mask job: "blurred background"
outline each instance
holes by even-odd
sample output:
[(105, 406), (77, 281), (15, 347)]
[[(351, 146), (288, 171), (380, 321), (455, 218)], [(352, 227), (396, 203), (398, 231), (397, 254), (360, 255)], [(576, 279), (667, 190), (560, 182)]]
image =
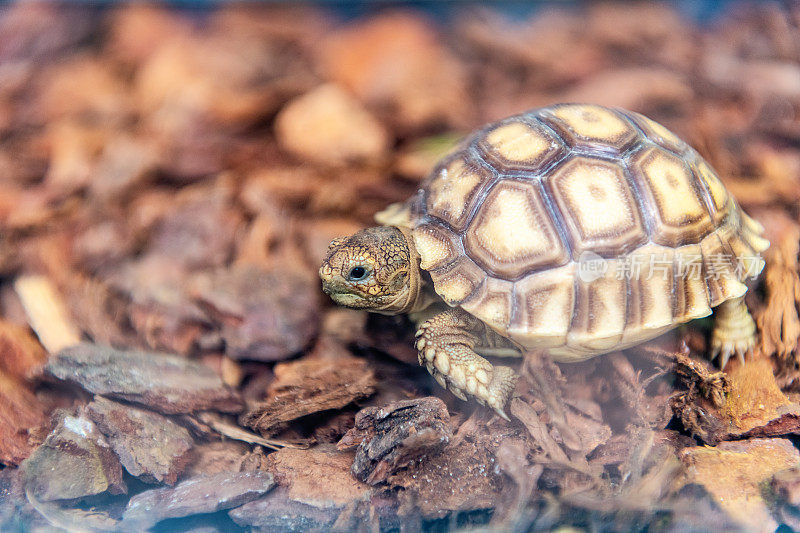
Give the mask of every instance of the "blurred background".
[[(99, 5), (24, 1), (0, 5), (0, 329), (21, 348), (0, 365), (10, 417), (4, 421), (0, 457), (5, 465), (18, 465), (48, 432), (28, 434), (30, 427), (46, 427), (53, 407), (71, 405), (75, 398), (29, 378), (48, 355), (77, 338), (128, 349), (158, 350), (188, 356), (212, 368), (249, 403), (260, 401), (275, 391), (276, 362), (363, 355), (383, 385), (370, 405), (432, 393), (445, 398), (454, 419), (465, 420), (475, 406), (457, 403), (416, 366), (410, 325), (401, 318), (372, 317), (332, 307), (320, 292), (316, 272), (331, 239), (370, 225), (375, 212), (414, 193), (439, 157), (471, 129), (509, 115), (558, 102), (589, 102), (635, 110), (667, 126), (703, 154), (747, 212), (764, 222), (772, 239), (798, 223), (800, 199), (800, 2), (723, 2), (371, 3), (103, 3)], [(662, 430), (673, 415), (664, 407), (673, 388), (665, 386), (643, 412), (618, 408), (627, 401), (598, 384), (614, 414), (607, 414), (600, 444), (621, 443), (628, 421)], [(289, 428), (288, 437), (335, 443), (352, 424), (356, 410), (352, 405), (341, 413)], [(62, 311), (66, 329), (30, 320), (31, 300)], [(424, 516), (441, 518), (443, 510), (480, 508), (457, 499), (430, 504)], [(32, 276), (42, 291), (30, 291), (16, 281)], [(704, 338), (690, 335), (689, 344), (702, 353)], [(482, 504), (500, 496), (494, 481)], [(779, 385), (793, 387), (795, 373)]]
[[(329, 237), (368, 222), (375, 211), (414, 190), (438, 156), (463, 134), (488, 121), (555, 102), (591, 102), (637, 110), (675, 130), (713, 164), (737, 197), (754, 206), (768, 204), (773, 193), (757, 185), (765, 174), (793, 175), (777, 185), (796, 186), (799, 82), (798, 5), (792, 2), (563, 3), (479, 5), (474, 3), (348, 4), (181, 4), (174, 7), (135, 3), (97, 7), (72, 4), (21, 2), (4, 5), (0, 14), (0, 222), (2, 229), (0, 272), (7, 276), (26, 267), (62, 272), (68, 266), (145, 300), (158, 280), (142, 274), (152, 261), (170, 261), (170, 271), (203, 269), (249, 259), (264, 260), (289, 239), (306, 260), (294, 268), (315, 270)], [(66, 256), (55, 260), (43, 252), (42, 238)]]
[[(93, 338), (193, 353), (215, 343), (200, 340), (208, 317), (197, 310), (186, 284), (192, 275), (236, 264), (292, 263), (287, 275), (313, 277), (330, 239), (368, 224), (376, 211), (412, 193), (440, 155), (472, 128), (521, 111), (558, 102), (590, 102), (636, 110), (666, 125), (700, 151), (746, 208), (757, 210), (777, 201), (792, 205), (798, 198), (800, 114), (800, 9), (796, 2), (682, 2), (672, 3), (467, 3), (175, 4), (171, 6), (140, 3), (94, 6), (40, 2), (9, 3), (0, 9), (0, 275), (9, 280), (23, 271), (43, 272), (71, 298), (70, 309), (83, 332)], [(94, 299), (109, 292), (125, 301), (100, 303), (86, 298), (85, 284), (97, 284)], [(13, 298), (4, 299), (0, 283), (0, 310), (19, 321)], [(146, 307), (141, 320), (130, 305)]]

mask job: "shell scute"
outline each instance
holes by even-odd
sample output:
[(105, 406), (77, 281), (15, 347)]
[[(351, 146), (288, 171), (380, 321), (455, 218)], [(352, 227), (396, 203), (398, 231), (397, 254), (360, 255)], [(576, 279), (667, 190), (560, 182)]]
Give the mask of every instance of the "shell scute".
[(513, 308), (513, 283), (504, 280), (488, 277), (472, 295), (461, 303), (461, 307), (470, 313), (480, 318), (488, 325), (503, 335), (507, 335)]
[(664, 126), (638, 113), (631, 112), (627, 112), (627, 114), (645, 134), (648, 139), (662, 147), (681, 155), (685, 154), (690, 148), (686, 143)]
[(611, 349), (621, 341), (626, 326), (627, 298), (627, 288), (625, 278), (617, 275), (623, 267), (619, 264), (621, 259), (611, 259), (606, 261), (607, 269), (598, 277), (581, 275), (579, 269), (576, 281), (576, 302), (571, 324), (567, 337), (567, 344), (573, 347), (590, 351), (602, 351)]
[(531, 274), (515, 282), (514, 293), (516, 313), (509, 328), (509, 334), (518, 339), (523, 344), (530, 347), (543, 348), (563, 345), (566, 341), (575, 304), (574, 284), (576, 264), (570, 263), (563, 266)]
[(700, 246), (703, 263), (703, 277), (707, 287), (709, 298), (709, 306), (714, 307), (726, 300), (741, 296), (747, 291), (747, 287), (740, 282), (737, 271), (737, 259), (733, 255), (730, 249), (717, 233), (713, 233), (702, 240)]
[(486, 159), (497, 165), (499, 169), (508, 170), (520, 170), (532, 173), (539, 171), (564, 153), (565, 147), (560, 139), (541, 125), (533, 122), (526, 122), (516, 120), (502, 123), (488, 131), (483, 138), (479, 140), (478, 146)]
[(698, 156), (691, 166), (702, 185), (705, 195), (705, 199), (715, 223), (721, 222), (732, 210), (731, 199), (726, 189), (719, 178), (706, 161)]
[(420, 267), (424, 270), (429, 271), (441, 268), (453, 262), (460, 254), (462, 250), (457, 249), (451, 232), (439, 224), (433, 222), (429, 222), (419, 226), (413, 235), (414, 243), (421, 260)]
[(646, 210), (652, 215), (653, 223), (652, 240), (658, 244), (675, 247), (683, 244), (696, 243), (715, 228), (705, 203), (698, 193), (699, 186), (695, 177), (686, 163), (682, 159), (667, 151), (655, 146), (635, 154), (630, 165), (648, 204)]
[(491, 170), (482, 166), (475, 158), (455, 157), (436, 171), (427, 186), (428, 192), (426, 203), (427, 212), (432, 215), (447, 223), (457, 231), (462, 230), (466, 225), (473, 208), (476, 203), (480, 190), (485, 187), (494, 175)]
[(586, 250), (601, 254), (622, 254), (647, 241), (647, 233), (630, 183), (621, 166), (604, 160), (581, 157), (576, 157), (559, 166), (547, 180), (549, 188), (567, 227), (571, 241), (574, 260)]
[(431, 277), (434, 283), (436, 293), (449, 305), (454, 306), (459, 305), (473, 295), (485, 281), (487, 276), (484, 270), (463, 254), (451, 265), (430, 271)]
[(514, 279), (531, 270), (557, 266), (569, 260), (569, 250), (559, 235), (551, 215), (546, 208), (539, 183), (531, 181), (525, 182), (505, 180), (494, 186), (484, 200), (466, 232), (463, 245), (469, 255), (488, 270), (505, 279)]
[(614, 110), (595, 105), (577, 104), (564, 104), (553, 107), (543, 114), (543, 118), (552, 127), (561, 133), (565, 140), (572, 146), (605, 152), (616, 153), (622, 152), (638, 138), (638, 132), (626, 118)]
[(702, 251), (699, 244), (689, 244), (681, 247), (675, 251), (675, 296), (673, 300), (673, 315), (682, 322), (701, 317), (708, 316), (712, 311), (709, 305), (709, 295), (707, 285), (704, 276)]
[(670, 324), (674, 321), (672, 304), (670, 296), (673, 288), (675, 264), (674, 249), (653, 244), (649, 244), (639, 248), (632, 254), (625, 257), (627, 270), (625, 277), (629, 286), (627, 328), (633, 332), (637, 330), (658, 329)]
[(756, 277), (764, 268), (765, 262), (759, 254), (765, 250), (754, 248), (750, 241), (757, 239), (760, 241), (766, 241), (748, 228), (746, 224), (742, 222), (741, 227), (731, 233), (726, 241), (737, 261), (738, 267), (739, 280), (743, 281), (747, 279)]

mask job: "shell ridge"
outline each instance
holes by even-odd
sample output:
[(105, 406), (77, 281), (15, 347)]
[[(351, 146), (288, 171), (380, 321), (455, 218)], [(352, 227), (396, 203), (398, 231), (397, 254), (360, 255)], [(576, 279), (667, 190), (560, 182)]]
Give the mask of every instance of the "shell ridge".
[[(695, 152), (693, 164), (687, 165), (692, 177), (691, 184), (697, 196), (701, 201), (710, 220), (714, 222), (717, 215), (717, 211), (715, 206), (713, 206), (713, 201), (708, 185), (705, 181), (699, 174), (696, 168), (697, 159), (701, 157)], [(715, 231), (715, 226), (712, 226), (706, 234), (699, 237), (700, 241), (704, 238)]]
[(563, 146), (568, 148), (566, 150), (562, 150), (558, 157), (555, 157), (539, 170), (538, 174), (543, 177), (550, 174), (552, 170), (563, 163), (570, 155), (573, 149), (573, 148), (569, 146), (561, 134), (547, 123), (537, 114), (531, 117), (531, 124), (540, 127), (546, 131), (547, 133), (560, 140)]
[[(628, 163), (629, 159), (620, 157), (618, 163), (621, 168), (635, 200), (635, 207), (639, 212), (641, 221), (649, 241), (641, 243), (639, 247), (651, 242), (654, 229), (654, 221), (652, 217), (652, 213), (642, 208), (643, 206), (648, 205), (644, 197), (644, 194)], [(637, 146), (631, 150), (628, 157), (632, 157), (641, 150), (644, 146)], [(647, 138), (643, 136), (644, 141), (639, 145), (649, 145)]]
[(623, 332), (628, 331), (632, 326), (633, 304), (633, 294), (632, 281), (629, 276), (625, 276), (625, 299), (626, 303), (625, 316), (623, 328)]
[[(565, 215), (560, 207), (556, 205), (552, 205), (553, 211), (556, 215), (558, 222), (557, 229), (563, 240), (570, 254), (570, 258), (574, 261), (575, 247), (574, 237), (568, 227), (566, 221)], [(542, 182), (545, 193), (545, 203), (550, 204), (554, 203), (555, 194), (551, 179), (544, 179)], [(575, 159), (573, 155), (570, 151), (560, 162), (559, 166), (563, 168), (571, 161)], [(571, 204), (566, 206), (569, 211), (569, 215), (574, 218), (575, 213)]]
[[(569, 260), (574, 260), (574, 246), (570, 237), (563, 215), (559, 209), (554, 203), (554, 197), (550, 180), (542, 179), (540, 182), (543, 195), (541, 195), (546, 210), (551, 217), (554, 226), (558, 235), (566, 249), (569, 255)], [(565, 156), (559, 162), (566, 163), (570, 156)]]
[(719, 260), (719, 250), (723, 248), (722, 240), (719, 236), (718, 232), (714, 232), (700, 243), (703, 260), (703, 270), (704, 280), (709, 292), (710, 307), (715, 307), (726, 300), (743, 295), (748, 290), (738, 279), (734, 272), (730, 271), (730, 264)]
[(490, 172), (490, 177), (487, 183), (483, 184), (477, 194), (476, 199), (466, 218), (465, 229), (461, 232), (453, 232), (459, 235), (462, 239), (470, 228), (471, 223), (474, 219), (477, 212), (483, 204), (486, 198), (497, 183), (503, 180), (503, 176), (491, 163), (484, 158), (476, 146), (480, 139), (476, 138), (469, 144), (468, 151), (469, 158), (475, 158), (479, 164)]
[(624, 117), (627, 121), (634, 129), (640, 137), (652, 142), (647, 133), (640, 125), (635, 119), (629, 111), (618, 107), (613, 107), (614, 110), (620, 115)]
[(734, 266), (738, 274), (737, 279), (743, 283), (748, 277), (758, 276), (765, 266), (761, 253), (769, 243), (760, 234), (763, 229), (748, 223), (746, 213), (737, 207), (733, 212), (736, 216), (734, 221), (729, 223), (734, 225), (727, 238), (722, 240), (731, 252), (733, 258), (736, 262)]

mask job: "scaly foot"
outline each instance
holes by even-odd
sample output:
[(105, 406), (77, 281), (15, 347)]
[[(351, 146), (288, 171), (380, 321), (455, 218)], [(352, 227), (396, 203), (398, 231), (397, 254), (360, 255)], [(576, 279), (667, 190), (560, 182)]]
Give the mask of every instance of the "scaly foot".
[(716, 309), (715, 315), (716, 319), (711, 339), (711, 349), (710, 356), (712, 360), (719, 356), (720, 362), (720, 368), (724, 368), (732, 355), (736, 354), (742, 364), (745, 364), (745, 354), (755, 347), (757, 339), (756, 326), (744, 302), (743, 297), (728, 300), (719, 305)]
[(515, 387), (517, 375), (510, 367), (494, 366), (475, 352), (474, 348), (480, 341), (479, 335), (483, 327), (479, 321), (461, 309), (452, 309), (443, 312), (424, 322), (417, 332), (416, 346), (419, 353), (419, 360), (442, 386), (452, 391), (454, 395), (465, 401), (469, 395), (480, 403), (493, 408), (499, 415), (508, 420), (504, 409)]

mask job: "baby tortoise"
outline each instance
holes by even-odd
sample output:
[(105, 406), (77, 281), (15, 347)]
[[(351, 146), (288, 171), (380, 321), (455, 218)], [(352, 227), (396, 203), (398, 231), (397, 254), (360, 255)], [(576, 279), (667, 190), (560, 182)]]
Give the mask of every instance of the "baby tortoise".
[(759, 255), (768, 247), (761, 225), (743, 212), (704, 159), (666, 128), (637, 113), (591, 105), (563, 104), (526, 112), (486, 126), (469, 137), (440, 163), (414, 196), (403, 204), (395, 204), (375, 217), (383, 225), (333, 240), (320, 271), (324, 291), (341, 305), (386, 314), (410, 313), (419, 325), (416, 344), (420, 361), (439, 382), (461, 399), (471, 396), (502, 414), (517, 379), (511, 367), (493, 365), (481, 356), (518, 356), (541, 349), (560, 362), (580, 361), (649, 340), (685, 322), (717, 312), (711, 340), (711, 357), (719, 355), (722, 368), (734, 352), (742, 359), (755, 344), (755, 325), (743, 300), (746, 278), (758, 275), (764, 264)]

